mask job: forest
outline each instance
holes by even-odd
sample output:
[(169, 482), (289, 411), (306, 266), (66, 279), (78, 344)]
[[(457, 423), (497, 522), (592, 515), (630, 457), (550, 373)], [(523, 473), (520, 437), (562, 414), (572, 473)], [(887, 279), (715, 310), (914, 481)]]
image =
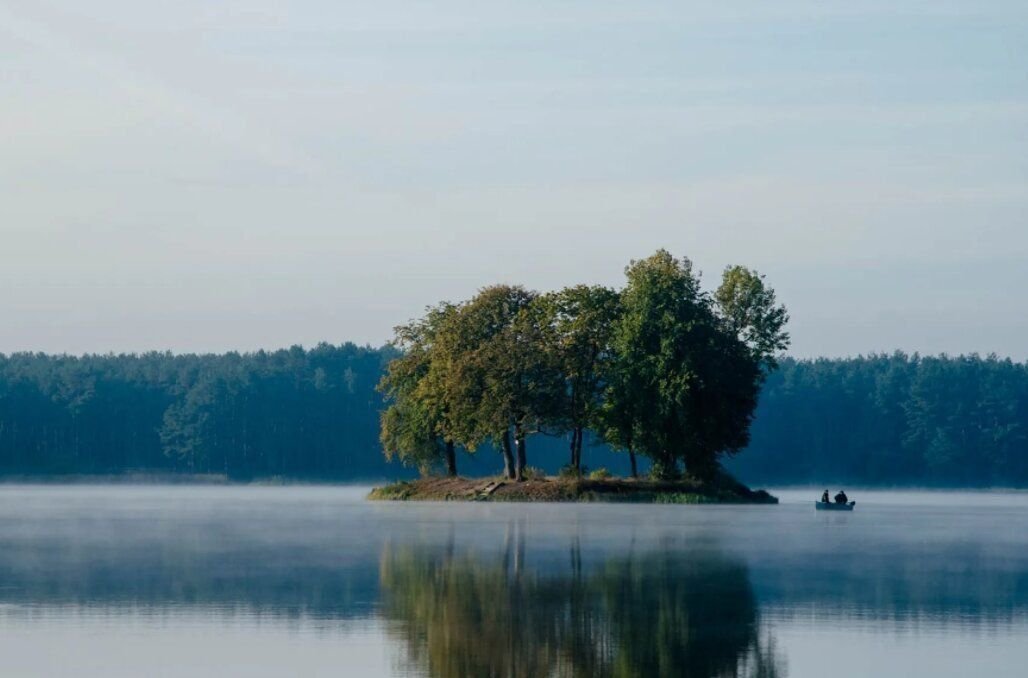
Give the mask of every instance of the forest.
[(176, 472), (223, 475), (240, 480), (264, 477), (335, 479), (382, 477), (388, 473), (378, 452), (377, 423), (382, 401), (375, 389), (385, 364), (396, 355), (392, 349), (323, 344), (308, 350), (299, 347), (271, 352), (183, 355), (164, 353), (72, 357), (25, 353), (0, 357), (0, 473), (8, 475), (93, 474)]
[(742, 478), (767, 483), (821, 484), (832, 481), (871, 485), (975, 486), (1028, 487), (1028, 364), (992, 356), (922, 356), (899, 353), (843, 359), (785, 360), (764, 385), (752, 432), (750, 449), (731, 460), (730, 468)]
[[(382, 398), (375, 388), (395, 351), (344, 344), (245, 354), (177, 355), (162, 353), (73, 357), (37, 354), (0, 355), (0, 474), (11, 476), (145, 472), (219, 473), (238, 480), (274, 476), (325, 480), (380, 479), (404, 474), (398, 462), (385, 462), (377, 435)], [(973, 356), (921, 356), (898, 353), (845, 359), (784, 360), (762, 389), (748, 447), (726, 465), (746, 482), (1004, 486), (1028, 487), (1028, 365), (1007, 359)], [(540, 439), (533, 463), (553, 473), (568, 462), (569, 436)], [(627, 463), (626, 457), (586, 441), (581, 462), (591, 468)], [(485, 448), (468, 472), (493, 473), (503, 468), (500, 454)]]
[[(274, 477), (332, 481), (378, 479), (412, 472), (383, 459), (378, 439), (382, 396), (375, 390), (388, 363), (399, 354), (391, 347), (376, 349), (345, 344), (244, 354), (182, 355), (159, 353), (75, 357), (37, 354), (0, 355), (0, 474), (7, 476), (188, 472), (223, 474), (238, 480)], [(725, 465), (745, 482), (1028, 487), (1028, 364), (990, 356), (923, 356), (898, 353), (845, 359), (783, 360), (762, 388), (748, 447)], [(571, 437), (540, 435), (531, 463), (552, 473), (568, 463)], [(589, 468), (627, 466), (627, 456), (585, 439), (581, 462)], [(486, 446), (461, 467), (468, 474), (496, 473), (502, 469), (502, 455)]]

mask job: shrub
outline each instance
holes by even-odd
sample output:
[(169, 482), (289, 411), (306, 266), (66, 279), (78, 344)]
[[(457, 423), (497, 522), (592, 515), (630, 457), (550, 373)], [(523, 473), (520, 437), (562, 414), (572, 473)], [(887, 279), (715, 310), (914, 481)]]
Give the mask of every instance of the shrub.
[(610, 473), (606, 468), (602, 467), (590, 472), (588, 477), (592, 480), (604, 480), (612, 477), (611, 471)]
[(559, 477), (563, 479), (577, 479), (582, 477), (588, 475), (588, 467), (583, 466), (580, 470), (570, 465), (564, 465), (559, 472)]
[(659, 493), (654, 495), (653, 499), (653, 503), (660, 504), (696, 504), (711, 503), (710, 499), (701, 495), (693, 493)]
[(526, 480), (540, 480), (545, 479), (546, 475), (544, 471), (536, 467), (526, 467), (524, 470), (523, 475)]
[(650, 473), (650, 478), (654, 480), (676, 480), (680, 479), (681, 475), (677, 465), (674, 461), (668, 463), (657, 460), (655, 460), (652, 465)]

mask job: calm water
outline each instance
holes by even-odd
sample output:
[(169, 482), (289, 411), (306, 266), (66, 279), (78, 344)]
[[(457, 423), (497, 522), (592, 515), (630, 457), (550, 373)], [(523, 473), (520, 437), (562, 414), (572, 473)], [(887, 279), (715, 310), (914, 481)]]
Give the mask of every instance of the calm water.
[(9, 486), (0, 486), (0, 659), (4, 676), (564, 676), (1024, 676), (1028, 662), (1028, 493), (849, 492), (858, 503), (854, 514), (816, 514), (811, 503), (822, 489), (778, 492), (784, 503), (776, 507), (729, 507), (437, 504), (379, 504), (362, 501), (367, 488)]

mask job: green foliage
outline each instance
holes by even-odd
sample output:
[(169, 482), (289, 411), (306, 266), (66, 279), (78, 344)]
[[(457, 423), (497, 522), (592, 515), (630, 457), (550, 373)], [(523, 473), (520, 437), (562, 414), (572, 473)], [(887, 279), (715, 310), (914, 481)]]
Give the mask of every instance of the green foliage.
[[(184, 472), (223, 475), (239, 480), (262, 478), (368, 479), (397, 474), (378, 451), (379, 416), (384, 404), (374, 388), (387, 364), (399, 355), (395, 348), (369, 349), (348, 344), (245, 354), (203, 355), (149, 354), (69, 357), (38, 354), (0, 355), (0, 475), (156, 473)], [(747, 452), (726, 463), (734, 473), (750, 482), (777, 483), (915, 484), (1028, 486), (1028, 364), (990, 357), (928, 357), (893, 354), (842, 360), (784, 361), (764, 382)], [(533, 463), (554, 473), (565, 459), (553, 446), (537, 445)]]
[(661, 504), (679, 504), (690, 505), (710, 503), (720, 503), (715, 499), (711, 498), (704, 495), (691, 493), (656, 493), (653, 498), (652, 503)]
[(527, 480), (546, 480), (546, 473), (542, 469), (535, 467), (529, 466), (524, 469), (524, 478)]
[(617, 447), (637, 450), (653, 460), (653, 473), (662, 478), (677, 478), (681, 461), (692, 474), (706, 476), (716, 472), (718, 455), (737, 452), (747, 444), (749, 427), (755, 409), (761, 379), (760, 354), (747, 347), (730, 321), (716, 313), (718, 308), (703, 291), (688, 259), (677, 260), (663, 249), (647, 259), (631, 263), (626, 270), (627, 284), (621, 295), (621, 307), (612, 342), (615, 359), (608, 386), (604, 429), (608, 442)]
[(580, 285), (544, 295), (537, 302), (548, 330), (547, 341), (542, 348), (552, 354), (555, 369), (559, 370), (563, 380), (563, 396), (555, 401), (555, 406), (546, 418), (547, 425), (554, 431), (563, 431), (571, 434), (571, 466), (581, 467), (581, 454), (585, 429), (599, 427), (604, 383), (613, 359), (610, 343), (612, 330), (619, 311), (619, 298), (616, 292), (605, 287)]
[(411, 497), (414, 492), (414, 488), (410, 483), (402, 481), (373, 489), (369, 496), (370, 499), (379, 500), (405, 500)]
[(584, 475), (588, 473), (587, 467), (579, 467), (569, 464), (561, 467), (558, 474), (558, 478), (567, 480), (580, 478)]
[(730, 331), (745, 343), (757, 361), (770, 370), (777, 367), (777, 356), (789, 347), (789, 335), (783, 330), (789, 318), (785, 307), (777, 304), (775, 292), (764, 284), (764, 277), (753, 271), (741, 266), (729, 266), (724, 271), (721, 284), (714, 294), (714, 299), (720, 314)]
[(0, 474), (113, 474), (125, 472), (184, 472), (225, 475), (240, 481), (257, 477), (324, 478), (380, 478), (385, 472), (379, 455), (367, 454), (377, 446), (374, 423), (382, 403), (374, 389), (385, 364), (398, 355), (392, 348), (377, 350), (348, 344), (337, 346), (323, 344), (308, 350), (297, 347), (281, 351), (215, 355), (174, 355), (167, 353), (70, 357), (35, 354), (0, 355)]
[(562, 391), (561, 375), (551, 354), (544, 348), (551, 338), (534, 294), (517, 287), (498, 286), (484, 290), (469, 303), (470, 315), (481, 309), (487, 314), (485, 321), (490, 327), (490, 340), (481, 343), (471, 358), (482, 376), (483, 388), (474, 393), (474, 404), (478, 420), (486, 423), (485, 432), (495, 439), (510, 427), (519, 436), (538, 429), (556, 407)]
[(856, 484), (910, 484), (1028, 486), (1028, 365), (991, 356), (927, 357), (897, 353), (842, 360), (784, 361), (764, 386), (750, 450), (733, 464), (733, 471), (750, 480), (794, 483), (840, 481)]
[(612, 475), (608, 469), (602, 467), (597, 469), (590, 472), (588, 476), (590, 480), (603, 480), (608, 479), (612, 477)]
[(652, 463), (650, 470), (649, 476), (651, 480), (678, 480), (681, 476), (681, 472), (675, 460), (655, 459)]
[(387, 460), (399, 459), (403, 464), (416, 467), (423, 475), (427, 475), (442, 463), (445, 451), (444, 443), (438, 437), (433, 419), (427, 411), (416, 402), (405, 399), (389, 405), (382, 413), (380, 438)]
[(387, 406), (381, 415), (380, 440), (387, 460), (398, 458), (403, 464), (417, 467), (424, 476), (434, 469), (446, 464), (451, 475), (456, 475), (456, 463), (452, 456), (452, 435), (448, 426), (448, 402), (434, 386), (446, 364), (436, 347), (436, 338), (455, 309), (446, 304), (430, 309), (422, 319), (397, 328), (394, 345), (404, 352), (389, 363), (378, 388), (385, 396)]
[(662, 250), (647, 259), (631, 263), (626, 270), (627, 284), (622, 292), (581, 285), (542, 295), (509, 284), (486, 287), (467, 303), (437, 306), (422, 319), (398, 328), (395, 345), (406, 352), (391, 365), (381, 387), (391, 405), (382, 418), (381, 438), (387, 455), (425, 468), (440, 456), (440, 438), (449, 444), (450, 460), (454, 443), (472, 451), (488, 441), (503, 451), (507, 478), (524, 479), (526, 437), (539, 431), (570, 434), (570, 467), (580, 472), (583, 442), (588, 428), (600, 433), (609, 444), (648, 456), (662, 478), (677, 477), (682, 462), (691, 474), (709, 476), (717, 471), (719, 455), (734, 453), (746, 445), (760, 384), (789, 340), (783, 329), (787, 316), (759, 275), (741, 267), (727, 269), (716, 302), (702, 290), (690, 262)]
[[(448, 439), (471, 451), (489, 441), (504, 452), (507, 477), (522, 479), (526, 464), (525, 437), (541, 428), (545, 420), (557, 407), (562, 394), (561, 375), (552, 353), (546, 350), (550, 336), (541, 307), (536, 304), (537, 295), (518, 286), (498, 285), (483, 289), (470, 301), (451, 307), (441, 320), (426, 352), (431, 365), (423, 387), (412, 393), (427, 404), (440, 403), (440, 429)], [(516, 462), (510, 450), (511, 434), (517, 454)]]

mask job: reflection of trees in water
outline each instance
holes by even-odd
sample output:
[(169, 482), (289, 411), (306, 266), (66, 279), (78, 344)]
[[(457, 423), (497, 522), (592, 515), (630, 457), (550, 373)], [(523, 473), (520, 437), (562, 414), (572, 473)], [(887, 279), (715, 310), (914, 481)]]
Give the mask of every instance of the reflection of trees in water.
[(601, 603), (600, 615), (609, 626), (613, 641), (615, 669), (604, 674), (622, 676), (678, 675), (699, 676), (777, 675), (771, 647), (760, 642), (756, 602), (744, 564), (719, 556), (692, 557), (678, 553), (660, 552), (652, 555), (612, 561), (591, 581)]
[(771, 641), (761, 634), (756, 602), (744, 564), (719, 555), (658, 552), (614, 558), (598, 569), (583, 572), (578, 545), (572, 545), (571, 568), (556, 574), (525, 568), (523, 542), (517, 542), (498, 559), (483, 559), (468, 552), (455, 553), (452, 547), (437, 550), (412, 547), (385, 548), (381, 563), (383, 613), (407, 647), (409, 662), (432, 677), (485, 676), (590, 676), (618, 678), (661, 676), (725, 677), (730, 676), (774, 677), (783, 673)]

